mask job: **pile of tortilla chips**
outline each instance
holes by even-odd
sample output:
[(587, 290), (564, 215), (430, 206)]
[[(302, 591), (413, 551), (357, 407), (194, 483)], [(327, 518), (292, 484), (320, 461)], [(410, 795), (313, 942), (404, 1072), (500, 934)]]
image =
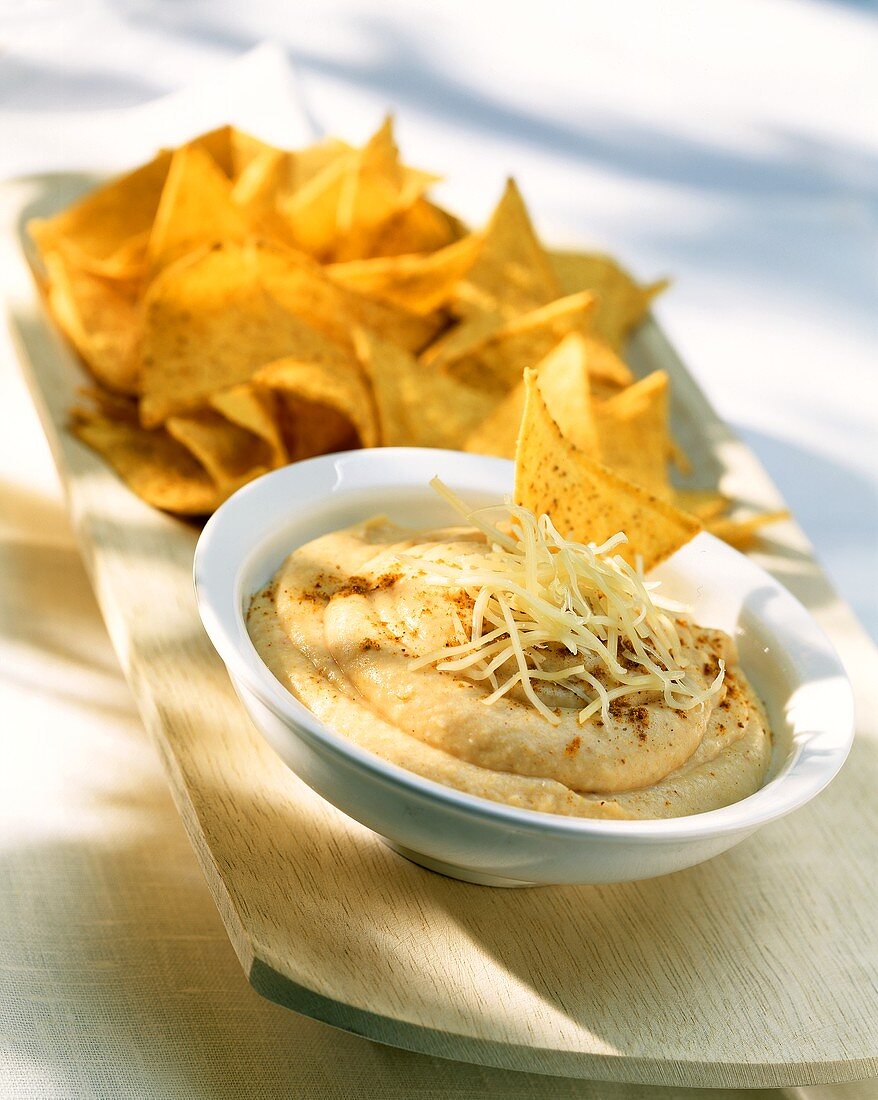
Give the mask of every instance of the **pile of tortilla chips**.
[(517, 478), (519, 496), (542, 510), (565, 512), (555, 499), (566, 495), (571, 527), (589, 494), (608, 499), (630, 485), (681, 534), (706, 523), (741, 545), (768, 516), (739, 524), (724, 517), (728, 502), (716, 493), (675, 491), (668, 477), (669, 460), (682, 462), (668, 431), (668, 380), (662, 372), (637, 381), (622, 358), (626, 341), (665, 283), (640, 286), (607, 255), (546, 250), (538, 239), (516, 184), (510, 180), (486, 228), (473, 232), (427, 196), (437, 177), (402, 163), (389, 118), (360, 149), (335, 139), (287, 152), (229, 127), (210, 132), (107, 184), (56, 216), (29, 224), (43, 264), (41, 275), (50, 310), (94, 377), (87, 407), (74, 409), (73, 428), (148, 503), (176, 514), (206, 515), (241, 484), (282, 464), (350, 447), (410, 445), (461, 449), (513, 457), (523, 419)]

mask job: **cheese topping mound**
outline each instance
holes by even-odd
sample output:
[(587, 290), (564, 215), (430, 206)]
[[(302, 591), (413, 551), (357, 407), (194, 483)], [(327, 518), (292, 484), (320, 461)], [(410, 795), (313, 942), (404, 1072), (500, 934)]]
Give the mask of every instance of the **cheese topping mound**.
[[(547, 514), (540, 516), (507, 501), (502, 527), (490, 522), (486, 516), (496, 509), (471, 510), (436, 477), (431, 487), (486, 537), (488, 550), (451, 563), (422, 556), (409, 559), (420, 566), (430, 582), (464, 591), (473, 602), (471, 620), (466, 626), (455, 610), (457, 643), (412, 660), (411, 669), (430, 665), (490, 684), (494, 690), (483, 701), (490, 706), (518, 685), (535, 709), (555, 726), (561, 718), (541, 700), (533, 685), (545, 680), (560, 684), (584, 702), (578, 716), (581, 725), (598, 712), (607, 723), (612, 702), (630, 694), (656, 693), (669, 708), (683, 711), (702, 706), (721, 689), (726, 664), (720, 659), (716, 676), (706, 688), (699, 687), (688, 671), (674, 616), (685, 608), (655, 594), (660, 582), (645, 580), (640, 563), (635, 569), (613, 550), (628, 539), (620, 532), (599, 546), (579, 543), (562, 538)], [(561, 669), (545, 670), (548, 649), (561, 646), (574, 660)], [(587, 656), (593, 669), (595, 657), (607, 670), (600, 678), (574, 659)], [(516, 670), (499, 683), (497, 673), (505, 668)]]

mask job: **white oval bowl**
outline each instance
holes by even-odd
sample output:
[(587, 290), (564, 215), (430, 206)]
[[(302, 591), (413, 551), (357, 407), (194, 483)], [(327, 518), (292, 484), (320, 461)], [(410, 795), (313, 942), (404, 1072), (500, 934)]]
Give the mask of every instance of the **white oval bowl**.
[(244, 616), (251, 596), (268, 581), (291, 551), (319, 536), (377, 514), (414, 527), (442, 526), (454, 521), (447, 507), (427, 485), (435, 474), (474, 507), (501, 501), (512, 489), (512, 464), (504, 460), (440, 450), (387, 448), (328, 455), (282, 468), (248, 484), (222, 505), (206, 525), (196, 548), (194, 574), (200, 616), (249, 715), (276, 751), (300, 778), (334, 806), (379, 834), (400, 853), (429, 868), (464, 880), (490, 885), (601, 883), (649, 878), (689, 867), (725, 851), (761, 826), (803, 805), (829, 783), (843, 764), (854, 735), (852, 690), (833, 648), (803, 606), (763, 569), (709, 534), (701, 534), (657, 570), (665, 594), (690, 604), (696, 620), (735, 635), (743, 668), (766, 705), (775, 741), (769, 778), (758, 792), (730, 806), (695, 815), (661, 820), (616, 821), (583, 819), (524, 810), (454, 790), (402, 769), (362, 749), (322, 723), (275, 678), (261, 660), (247, 633)]

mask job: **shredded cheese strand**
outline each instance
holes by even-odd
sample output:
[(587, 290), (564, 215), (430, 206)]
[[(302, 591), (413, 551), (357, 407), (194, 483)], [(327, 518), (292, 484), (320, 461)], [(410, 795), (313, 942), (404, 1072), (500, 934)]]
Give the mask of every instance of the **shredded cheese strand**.
[[(669, 707), (685, 711), (703, 705), (721, 689), (726, 667), (720, 659), (716, 676), (706, 688), (697, 685), (683, 661), (681, 638), (671, 614), (685, 609), (657, 595), (659, 581), (645, 581), (639, 557), (634, 568), (614, 551), (628, 539), (621, 531), (598, 546), (564, 539), (546, 514), (539, 516), (507, 501), (504, 529), (485, 518), (497, 508), (472, 511), (437, 477), (430, 482), (432, 488), (487, 539), (487, 552), (469, 554), (449, 564), (439, 552), (400, 556), (418, 567), (436, 584), (460, 588), (474, 601), (468, 631), (455, 611), (454, 624), (456, 643), (411, 661), (412, 669), (433, 665), (439, 670), (461, 673), (476, 681), (488, 680), (493, 690), (482, 702), (490, 706), (519, 684), (526, 698), (547, 721), (557, 725), (561, 718), (537, 695), (534, 683), (558, 683), (585, 703), (577, 715), (581, 724), (598, 713), (608, 722), (612, 702), (627, 695), (649, 693), (660, 696)], [(596, 659), (605, 671), (600, 677), (576, 661), (557, 671), (544, 670), (548, 646), (562, 646), (571, 655)], [(516, 669), (499, 685), (496, 673), (507, 664)]]

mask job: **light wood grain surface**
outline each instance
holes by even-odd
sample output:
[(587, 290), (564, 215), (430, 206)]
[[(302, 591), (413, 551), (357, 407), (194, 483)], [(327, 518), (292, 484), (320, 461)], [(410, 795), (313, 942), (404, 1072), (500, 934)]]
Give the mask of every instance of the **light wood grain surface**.
[[(777, 529), (762, 561), (811, 607), (841, 651), (857, 686), (861, 729), (852, 756), (840, 778), (814, 803), (709, 864), (656, 881), (618, 886), (499, 891), (454, 882), (412, 866), (305, 788), (275, 757), (245, 716), (198, 620), (190, 578), (196, 528), (153, 511), (129, 494), (106, 467), (62, 429), (79, 371), (43, 314), (24, 265), (9, 252), (3, 259), (20, 353), (68, 492), (71, 513), (106, 622), (144, 720), (161, 753), (176, 801), (237, 954), (257, 990), (304, 1013), (396, 1046), (501, 1067), (620, 1081), (724, 1087), (749, 1087), (854, 1080), (878, 1074), (878, 928), (875, 885), (878, 740), (874, 724), (878, 658), (873, 647), (826, 583), (801, 534), (792, 524)], [(725, 490), (755, 505), (777, 507), (777, 495), (753, 457), (722, 427), (656, 328), (648, 324), (636, 340), (636, 368), (666, 367), (673, 375), (676, 431), (706, 477), (721, 473)], [(57, 203), (69, 180), (45, 178), (7, 192), (5, 206), (15, 226), (23, 210)]]

